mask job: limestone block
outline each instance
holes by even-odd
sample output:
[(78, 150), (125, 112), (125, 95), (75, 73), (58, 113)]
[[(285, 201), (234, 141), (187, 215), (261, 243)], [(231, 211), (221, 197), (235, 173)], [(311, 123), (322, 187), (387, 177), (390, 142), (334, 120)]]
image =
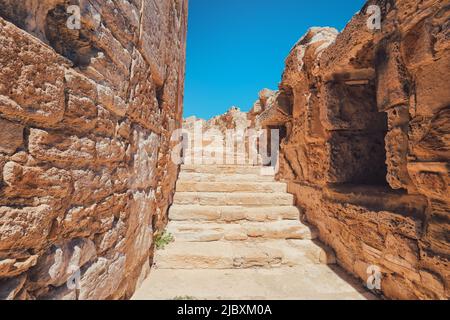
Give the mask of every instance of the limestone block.
[(418, 160), (433, 162), (450, 158), (450, 130), (449, 126), (450, 114), (450, 108), (447, 107), (440, 110), (431, 118), (418, 117), (414, 119), (411, 125), (411, 135), (410, 152), (416, 156)]
[(126, 256), (118, 254), (113, 259), (99, 258), (97, 261), (86, 267), (81, 277), (80, 284), (80, 291), (79, 300), (99, 300), (106, 299), (113, 294), (114, 294), (120, 284), (120, 282), (125, 275), (125, 264)]
[(59, 214), (47, 205), (41, 205), (37, 207), (12, 208), (4, 206), (0, 207), (0, 250), (9, 250), (10, 248), (23, 249), (40, 248), (47, 240), (52, 226), (53, 220)]
[(437, 162), (408, 162), (408, 170), (415, 186), (417, 187), (418, 191), (428, 197), (437, 199), (448, 200), (449, 171), (447, 163)]
[(158, 135), (152, 133), (148, 134), (141, 130), (133, 132), (133, 146), (135, 150), (133, 158), (134, 162), (133, 171), (133, 178), (130, 182), (132, 188), (141, 188), (143, 189), (151, 186), (155, 187), (156, 177), (156, 169), (158, 157), (159, 139)]
[(94, 243), (91, 240), (79, 238), (64, 242), (60, 245), (56, 244), (40, 257), (35, 267), (30, 272), (29, 277), (31, 281), (37, 285), (44, 286), (44, 285), (61, 286), (71, 277), (84, 265), (96, 256), (96, 251)]
[(88, 98), (94, 102), (98, 100), (97, 85), (94, 81), (87, 77), (83, 74), (73, 69), (65, 69), (65, 77), (64, 77), (66, 84), (66, 90), (71, 94), (81, 98), (81, 97)]
[(407, 104), (409, 100), (410, 81), (405, 71), (405, 68), (402, 63), (400, 49), (398, 43), (382, 43), (378, 49), (376, 54), (377, 86), (377, 101), (379, 110), (383, 111), (400, 104)]
[(55, 198), (66, 198), (71, 194), (72, 188), (72, 179), (67, 171), (55, 168), (51, 168), (46, 170), (38, 167), (31, 167), (23, 166), (17, 163), (10, 161), (4, 165), (3, 174), (4, 180), (7, 186), (5, 189), (5, 194), (9, 197), (16, 197), (18, 198), (51, 196)]
[(432, 27), (428, 21), (423, 21), (412, 29), (408, 31), (403, 40), (401, 44), (401, 48), (402, 54), (404, 58), (405, 64), (410, 68), (416, 69), (422, 65), (430, 63), (433, 58), (432, 46), (433, 38), (431, 31), (432, 31)]
[(104, 107), (115, 114), (122, 117), (124, 116), (126, 112), (127, 106), (123, 99), (118, 96), (116, 96), (114, 92), (109, 88), (105, 86), (101, 85), (97, 85), (98, 98), (98, 102)]
[(96, 161), (102, 164), (106, 163), (123, 162), (125, 158), (126, 148), (127, 148), (126, 144), (122, 141), (118, 139), (102, 138), (98, 138), (95, 145), (96, 153)]
[(15, 259), (8, 259), (0, 260), (0, 275), (2, 278), (15, 277), (25, 272), (35, 265), (36, 265), (38, 257), (37, 255), (28, 255), (28, 256)]
[(0, 282), (0, 300), (13, 300), (17, 295), (22, 288), (26, 281), (26, 275), (22, 275), (17, 277), (11, 278), (1, 279)]
[(159, 84), (162, 84), (166, 76), (164, 66), (163, 54), (166, 50), (166, 41), (162, 38), (166, 31), (167, 19), (168, 15), (164, 14), (169, 10), (169, 2), (150, 1), (143, 6), (142, 19), (142, 38), (140, 44), (140, 51), (146, 60), (150, 62), (151, 73), (154, 81)]
[(68, 94), (67, 101), (67, 105), (63, 120), (61, 125), (74, 131), (83, 133), (91, 130), (95, 128), (97, 124), (97, 108), (94, 102), (89, 98), (85, 97), (81, 97), (70, 94)]
[(95, 159), (95, 142), (88, 138), (81, 138), (74, 136), (50, 133), (39, 129), (31, 129), (29, 139), (29, 152), (35, 157), (40, 160), (73, 165), (77, 163), (81, 165), (91, 164)]
[(397, 128), (390, 130), (387, 134), (385, 139), (386, 151), (387, 177), (386, 177), (387, 181), (393, 189), (399, 189), (403, 188), (407, 189), (411, 182), (407, 169), (408, 140), (408, 136), (402, 129), (397, 127)]
[(11, 122), (0, 118), (0, 152), (11, 155), (20, 147), (23, 145), (23, 134), (24, 128), (22, 125)]
[(29, 122), (45, 125), (52, 125), (57, 123), (62, 119), (64, 112), (64, 68), (65, 62), (52, 50), (10, 23), (0, 18), (0, 38), (2, 42), (0, 58), (0, 114), (9, 118), (22, 119)]
[(419, 67), (415, 75), (416, 95), (416, 116), (434, 116), (439, 113), (443, 109), (448, 108), (448, 101), (450, 89), (450, 84), (447, 80), (447, 74), (446, 70), (450, 69), (450, 53), (448, 53), (440, 59), (430, 64)]

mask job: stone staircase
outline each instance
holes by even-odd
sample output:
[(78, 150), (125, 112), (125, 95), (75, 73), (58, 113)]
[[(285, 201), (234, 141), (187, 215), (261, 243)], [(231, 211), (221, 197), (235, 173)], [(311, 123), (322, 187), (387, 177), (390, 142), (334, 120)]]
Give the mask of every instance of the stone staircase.
[(169, 220), (168, 230), (174, 237), (175, 241), (162, 250), (157, 251), (155, 258), (155, 267), (162, 269), (232, 269), (289, 267), (308, 264), (334, 263), (334, 255), (315, 243), (316, 230), (300, 222), (300, 212), (294, 205), (294, 197), (288, 193), (286, 184), (275, 181), (273, 175), (262, 174), (263, 169), (259, 166), (241, 165), (182, 165), (173, 204), (169, 212)]
[(255, 300), (274, 299), (368, 299), (375, 298), (352, 278), (335, 265), (334, 254), (314, 241), (316, 231), (301, 222), (299, 210), (294, 206), (294, 197), (287, 193), (287, 184), (275, 182), (273, 174), (267, 175), (267, 168), (245, 165), (183, 165), (180, 173), (173, 205), (170, 209), (168, 230), (174, 237), (175, 241), (155, 253), (153, 269), (132, 298), (136, 300), (197, 299)]

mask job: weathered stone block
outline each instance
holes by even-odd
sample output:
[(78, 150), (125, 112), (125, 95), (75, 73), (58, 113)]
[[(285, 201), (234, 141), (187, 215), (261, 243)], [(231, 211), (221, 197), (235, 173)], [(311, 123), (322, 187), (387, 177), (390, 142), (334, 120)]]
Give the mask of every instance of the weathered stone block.
[(152, 186), (155, 187), (156, 179), (155, 181), (156, 170), (156, 166), (158, 158), (159, 138), (156, 134), (147, 134), (142, 130), (135, 130), (133, 133), (133, 147), (136, 151), (134, 152), (133, 179), (130, 180), (130, 186), (134, 189), (145, 189)]
[(22, 125), (11, 122), (0, 118), (0, 152), (2, 152), (10, 155), (14, 153), (17, 149), (22, 146), (23, 142), (23, 134), (24, 128)]
[(29, 278), (35, 285), (46, 286), (44, 285), (60, 286), (64, 284), (70, 277), (80, 270), (80, 268), (96, 256), (96, 251), (94, 243), (88, 239), (74, 239), (61, 244), (62, 245), (55, 244), (46, 252), (40, 257), (35, 267), (30, 271)]
[(120, 162), (124, 161), (126, 149), (127, 148), (126, 144), (118, 139), (102, 138), (101, 139), (97, 139), (95, 149), (96, 147), (96, 160), (100, 163), (107, 163)]
[(26, 207), (22, 208), (0, 207), (0, 250), (9, 250), (10, 248), (21, 249), (25, 249), (40, 248), (47, 240), (54, 220), (58, 214), (57, 212), (53, 211), (51, 207), (47, 205), (41, 205), (37, 207)]
[(450, 119), (450, 106), (439, 110), (432, 118), (416, 117), (410, 125), (411, 127), (411, 133), (410, 152), (419, 160), (431, 162), (439, 161), (450, 158), (450, 125), (449, 127)]
[(63, 127), (76, 132), (84, 133), (88, 132), (96, 127), (97, 123), (97, 108), (94, 102), (90, 98), (75, 96), (68, 93), (67, 101), (67, 105), (62, 124)]
[(414, 28), (407, 33), (404, 38), (401, 45), (401, 49), (406, 65), (410, 68), (417, 68), (424, 64), (432, 63), (433, 55), (432, 49), (433, 45), (433, 37), (431, 33), (432, 26), (430, 25), (428, 21), (423, 21)]
[(37, 261), (38, 257), (37, 255), (29, 255), (24, 257), (11, 259), (0, 260), (0, 278), (9, 277), (15, 277), (25, 272), (35, 265)]
[(79, 300), (99, 300), (106, 299), (115, 293), (125, 275), (125, 267), (126, 255), (116, 254), (114, 258), (110, 259), (104, 258), (102, 257), (84, 269), (80, 282), (80, 291)]
[(411, 182), (407, 169), (408, 140), (408, 136), (402, 129), (397, 127), (397, 128), (390, 130), (387, 134), (385, 139), (386, 151), (387, 177), (386, 175), (387, 183), (394, 189), (400, 189), (402, 188), (407, 189)]
[(416, 98), (416, 116), (435, 116), (441, 110), (449, 107), (450, 83), (447, 79), (448, 74), (447, 72), (450, 68), (450, 53), (447, 53), (444, 57), (430, 64), (419, 67), (415, 74)]
[(9, 162), (5, 164), (3, 172), (4, 180), (7, 186), (5, 189), (5, 194), (9, 197), (25, 198), (30, 197), (40, 197), (51, 196), (55, 198), (66, 198), (72, 193), (72, 179), (67, 171), (54, 168), (46, 169), (35, 167), (26, 167), (14, 162)]
[[(153, 234), (152, 220), (165, 222), (164, 216), (171, 201), (178, 167), (167, 164), (172, 146), (168, 141), (172, 130), (181, 126), (187, 5), (186, 0), (154, 1), (84, 1), (81, 5), (81, 30), (70, 30), (66, 27), (68, 2), (63, 0), (42, 1), (32, 0), (21, 3), (5, 0), (0, 5), (0, 145), (0, 279), (27, 273), (27, 277), (14, 278), (1, 284), (0, 296), (18, 299), (77, 299), (77, 294), (65, 285), (70, 263), (80, 260), (82, 280), (79, 299), (117, 299), (130, 297), (137, 285), (148, 272)], [(80, 246), (73, 244), (81, 238), (83, 242)], [(30, 257), (28, 251), (37, 254)], [(6, 22), (3, 17), (16, 24)]]
[(401, 104), (407, 104), (409, 100), (410, 82), (405, 68), (402, 63), (399, 45), (398, 43), (382, 43), (376, 54), (377, 76), (377, 96), (378, 110), (383, 111)]
[(2, 42), (0, 58), (0, 113), (8, 118), (22, 119), (29, 122), (47, 125), (57, 124), (62, 119), (64, 112), (64, 60), (57, 55), (52, 50), (10, 23), (0, 18), (0, 38)]
[(116, 96), (114, 92), (110, 88), (101, 85), (97, 85), (98, 95), (98, 100), (100, 104), (110, 111), (117, 115), (122, 117), (125, 115), (127, 107), (126, 103), (118, 96)]
[(98, 100), (97, 88), (97, 84), (92, 80), (84, 75), (78, 72), (73, 69), (66, 69), (64, 78), (66, 83), (66, 90), (71, 94), (79, 97), (83, 97), (88, 98), (94, 102)]
[(22, 288), (26, 281), (26, 275), (22, 275), (17, 277), (12, 278), (0, 279), (0, 300), (13, 300)]
[(31, 129), (29, 139), (29, 150), (31, 154), (39, 160), (73, 165), (77, 164), (81, 165), (92, 164), (95, 159), (96, 149), (95, 142), (88, 138), (80, 138), (76, 136), (70, 136), (62, 134), (51, 133), (40, 129)]
[(163, 55), (166, 50), (166, 42), (163, 38), (164, 33), (166, 32), (167, 20), (168, 15), (164, 14), (169, 11), (169, 3), (156, 1), (153, 0), (143, 5), (142, 20), (142, 37), (139, 49), (141, 53), (150, 64), (151, 72), (153, 79), (157, 84), (162, 84), (166, 76), (164, 65), (164, 57)]

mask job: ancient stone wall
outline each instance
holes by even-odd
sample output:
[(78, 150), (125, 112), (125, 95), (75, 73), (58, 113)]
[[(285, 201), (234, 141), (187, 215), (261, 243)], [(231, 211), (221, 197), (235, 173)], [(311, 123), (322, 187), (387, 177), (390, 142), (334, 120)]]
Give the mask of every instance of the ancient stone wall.
[[(153, 234), (165, 226), (167, 208), (171, 202), (178, 169), (169, 159), (171, 149), (176, 141), (170, 141), (172, 131), (181, 126), (184, 78), (187, 0), (22, 0), (0, 0), (0, 299), (117, 299), (130, 297), (150, 268), (153, 248)], [(72, 4), (79, 8), (80, 25), (76, 28), (77, 11), (68, 10)], [(69, 284), (79, 282), (79, 287)]]
[[(303, 210), (305, 219), (319, 228), (321, 239), (335, 250), (339, 264), (365, 282), (377, 266), (381, 271), (381, 291), (387, 298), (446, 299), (450, 298), (450, 191), (449, 187), (450, 129), (450, 83), (448, 73), (450, 69), (449, 12), (448, 2), (441, 0), (420, 1), (408, 0), (371, 0), (354, 17), (341, 34), (331, 28), (313, 28), (299, 41), (288, 56), (279, 92), (270, 104), (261, 110), (261, 102), (251, 114), (262, 127), (277, 126), (288, 134), (281, 144), (281, 156), (279, 178), (288, 181), (290, 191), (296, 195), (297, 203)], [(381, 29), (369, 29), (370, 14), (368, 10), (370, 5), (377, 5), (381, 10)]]

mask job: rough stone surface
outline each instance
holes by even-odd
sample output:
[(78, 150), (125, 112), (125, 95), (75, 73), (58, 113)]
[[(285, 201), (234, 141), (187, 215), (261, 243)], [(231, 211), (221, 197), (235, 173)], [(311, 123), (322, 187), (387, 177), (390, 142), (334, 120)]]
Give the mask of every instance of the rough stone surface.
[[(175, 186), (178, 167), (168, 159), (174, 142), (169, 141), (173, 131), (181, 126), (184, 77), (187, 4), (186, 0), (80, 1), (81, 29), (69, 29), (67, 8), (74, 1), (58, 0), (28, 0), (22, 1), (0, 0), (0, 299), (129, 299), (148, 271), (153, 253), (153, 234), (164, 227)], [(80, 290), (70, 283), (79, 279)]]
[[(448, 70), (450, 55), (448, 36), (448, 23), (449, 13), (446, 1), (423, 1), (404, 0), (392, 1), (369, 0), (340, 34), (329, 28), (312, 28), (293, 48), (286, 60), (286, 66), (278, 92), (263, 92), (249, 115), (252, 125), (262, 128), (277, 127), (287, 133), (281, 143), (278, 178), (288, 183), (288, 190), (295, 195), (296, 201), (307, 221), (318, 228), (320, 239), (334, 249), (339, 265), (366, 282), (368, 266), (379, 266), (382, 274), (381, 292), (385, 297), (395, 299), (448, 299), (450, 295), (449, 261), (450, 245), (448, 235), (450, 231), (449, 154), (449, 108), (450, 104)], [(367, 26), (369, 4), (381, 6), (382, 30), (370, 30)]]

